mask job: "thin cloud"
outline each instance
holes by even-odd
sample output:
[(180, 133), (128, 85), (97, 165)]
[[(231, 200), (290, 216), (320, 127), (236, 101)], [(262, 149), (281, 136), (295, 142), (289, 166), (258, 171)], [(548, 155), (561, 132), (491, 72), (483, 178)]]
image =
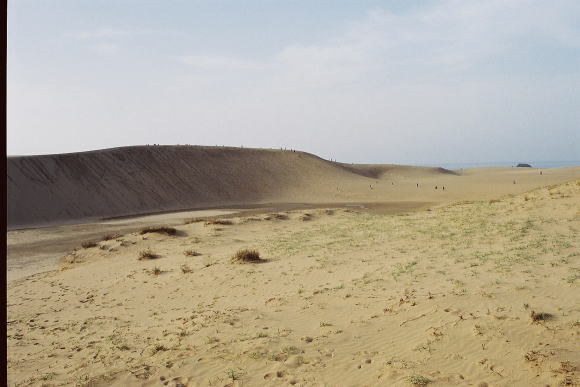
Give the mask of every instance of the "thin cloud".
[(264, 65), (257, 62), (249, 60), (221, 55), (204, 54), (202, 55), (191, 55), (180, 57), (179, 61), (193, 69), (205, 71), (211, 71), (215, 72), (224, 71), (251, 71), (260, 69)]
[(143, 32), (142, 31), (134, 30), (130, 30), (109, 28), (105, 28), (94, 31), (88, 32), (82, 32), (71, 36), (79, 40), (105, 39), (116, 38), (126, 36), (137, 35)]

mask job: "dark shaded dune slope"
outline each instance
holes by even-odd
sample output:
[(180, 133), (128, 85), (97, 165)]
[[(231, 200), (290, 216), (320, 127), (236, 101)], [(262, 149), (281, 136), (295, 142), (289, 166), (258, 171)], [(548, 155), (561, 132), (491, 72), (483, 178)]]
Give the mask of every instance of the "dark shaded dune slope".
[(363, 183), (373, 175), (368, 168), (330, 162), (308, 153), (276, 150), (191, 146), (137, 146), (87, 152), (52, 155), (9, 157), (7, 166), (8, 214), (8, 228), (28, 227), (166, 211), (263, 203), (286, 202), (294, 200), (333, 200), (326, 193), (320, 194), (318, 187), (335, 185), (341, 183)]
[(409, 166), (390, 164), (350, 164), (340, 163), (339, 165), (347, 171), (370, 178), (377, 179), (386, 178), (396, 176), (401, 176), (412, 177), (410, 176), (423, 177), (439, 174), (459, 175), (456, 172), (439, 167), (427, 167)]

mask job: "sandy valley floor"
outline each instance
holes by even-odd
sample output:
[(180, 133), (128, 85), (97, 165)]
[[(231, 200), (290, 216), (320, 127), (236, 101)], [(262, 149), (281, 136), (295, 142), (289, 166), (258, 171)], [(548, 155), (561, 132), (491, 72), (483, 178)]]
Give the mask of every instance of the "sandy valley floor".
[[(8, 378), (12, 386), (37, 385), (251, 386), (272, 385), (320, 386), (398, 386), (427, 385), (519, 386), (572, 385), (580, 382), (580, 179), (498, 199), (462, 202), (422, 211), (399, 214), (372, 214), (353, 209), (286, 211), (275, 216), (259, 215), (234, 217), (231, 226), (198, 222), (177, 226), (177, 235), (128, 233), (100, 243), (95, 247), (78, 249), (63, 258), (60, 271), (38, 274), (10, 282), (8, 289)], [(257, 249), (266, 262), (254, 264), (233, 264), (229, 258), (240, 248)], [(155, 259), (138, 260), (139, 253), (148, 249), (159, 256)]]

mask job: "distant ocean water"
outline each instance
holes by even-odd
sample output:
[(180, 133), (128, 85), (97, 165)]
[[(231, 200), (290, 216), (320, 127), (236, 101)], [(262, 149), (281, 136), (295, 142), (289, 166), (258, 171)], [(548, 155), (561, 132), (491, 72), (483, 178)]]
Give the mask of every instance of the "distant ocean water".
[(473, 163), (449, 163), (413, 164), (420, 166), (435, 166), (453, 170), (458, 169), (463, 169), (485, 167), (514, 167), (521, 163), (530, 164), (534, 168), (541, 168), (545, 169), (550, 168), (557, 168), (575, 166), (580, 166), (580, 160), (574, 160), (570, 161), (528, 161), (506, 162), (495, 162)]

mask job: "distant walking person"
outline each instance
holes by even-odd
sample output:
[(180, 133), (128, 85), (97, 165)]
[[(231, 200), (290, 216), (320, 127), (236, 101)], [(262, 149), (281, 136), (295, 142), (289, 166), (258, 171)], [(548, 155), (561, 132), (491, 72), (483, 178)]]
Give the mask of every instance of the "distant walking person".
[(439, 187), (435, 186), (435, 190), (439, 189), (437, 188)]
[(419, 184), (417, 183), (416, 185), (418, 189), (419, 185)]
[(444, 192), (445, 188), (445, 187), (443, 186), (442, 188)]

